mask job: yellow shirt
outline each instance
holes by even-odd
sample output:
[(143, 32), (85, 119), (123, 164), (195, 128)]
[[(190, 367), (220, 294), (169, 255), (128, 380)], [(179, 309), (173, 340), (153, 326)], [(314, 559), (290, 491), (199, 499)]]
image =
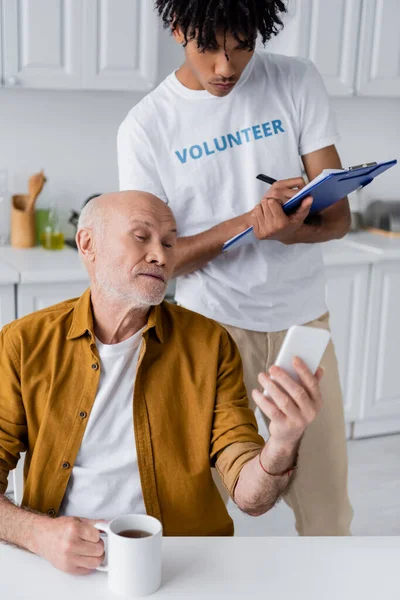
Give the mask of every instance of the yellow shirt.
[[(180, 307), (164, 302), (150, 310), (143, 336), (134, 391), (134, 433), (142, 490), (147, 513), (161, 520), (165, 535), (233, 535), (233, 525), (212, 478), (210, 466), (216, 466), (228, 491), (232, 494), (243, 465), (261, 451), (264, 441), (258, 434), (254, 414), (248, 407), (239, 352), (226, 330), (214, 321)], [(100, 361), (95, 342), (90, 293), (88, 289), (82, 296), (34, 313), (5, 326), (0, 333), (0, 493), (6, 492), (8, 472), (16, 467), (20, 452), (26, 451), (24, 473), (25, 483), (22, 505), (54, 517), (61, 505), (95, 399), (100, 375)]]

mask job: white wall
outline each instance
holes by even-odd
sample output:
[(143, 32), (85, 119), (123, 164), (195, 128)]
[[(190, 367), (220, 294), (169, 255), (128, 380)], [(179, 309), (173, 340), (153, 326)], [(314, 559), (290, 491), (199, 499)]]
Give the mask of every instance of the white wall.
[[(400, 161), (400, 99), (383, 99), (356, 97), (342, 99), (334, 98), (333, 103), (337, 117), (341, 140), (338, 146), (344, 167), (365, 162), (388, 160), (396, 158)], [(363, 190), (357, 199), (353, 196), (350, 200), (353, 209), (357, 208), (358, 203), (361, 210), (375, 199), (400, 200), (399, 173), (400, 166), (396, 166), (378, 178)]]
[[(116, 134), (118, 126), (130, 108), (140, 100), (141, 94), (109, 92), (88, 92), (0, 90), (0, 168), (8, 168), (10, 175), (12, 192), (25, 192), (29, 174), (44, 168), (48, 181), (37, 206), (47, 206), (51, 198), (57, 199), (67, 215), (71, 207), (78, 209), (89, 194), (117, 190), (116, 145)], [(400, 158), (400, 99), (347, 98), (333, 100), (342, 137), (339, 148), (344, 165), (356, 164), (366, 161)], [(398, 168), (381, 177), (364, 191), (363, 202), (372, 198), (400, 199)], [(179, 64), (182, 56), (180, 47), (164, 32), (160, 50), (160, 81)]]

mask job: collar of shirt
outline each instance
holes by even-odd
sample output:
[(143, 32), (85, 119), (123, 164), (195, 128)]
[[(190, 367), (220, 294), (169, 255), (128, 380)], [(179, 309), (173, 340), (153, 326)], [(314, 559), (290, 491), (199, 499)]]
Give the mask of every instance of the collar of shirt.
[[(72, 340), (90, 334), (92, 342), (95, 338), (93, 314), (91, 300), (90, 287), (84, 293), (78, 300), (73, 310), (72, 323), (67, 335), (67, 340)], [(158, 305), (150, 308), (147, 324), (143, 332), (143, 334), (151, 330), (155, 331), (157, 338), (160, 343), (164, 343), (164, 331), (162, 321), (161, 307)]]

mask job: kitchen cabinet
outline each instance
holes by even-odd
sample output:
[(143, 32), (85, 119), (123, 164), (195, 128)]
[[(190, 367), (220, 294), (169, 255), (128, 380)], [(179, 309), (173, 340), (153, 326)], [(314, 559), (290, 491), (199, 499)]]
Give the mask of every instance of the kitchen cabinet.
[(74, 89), (82, 87), (83, 4), (80, 0), (3, 0), (3, 51), (4, 74), (3, 81), (5, 87), (43, 88), (54, 89)]
[(148, 91), (155, 85), (157, 70), (158, 46), (158, 21), (151, 2), (146, 0), (0, 0), (0, 7), (2, 1), (4, 64), (3, 83), (5, 87), (59, 89), (132, 90)]
[(150, 91), (156, 82), (158, 54), (158, 27), (157, 16), (153, 7), (153, 2), (146, 0), (85, 0), (85, 25), (84, 48), (85, 65), (84, 84), (85, 89), (133, 90)]
[(18, 318), (58, 303), (70, 298), (79, 297), (85, 290), (88, 286), (88, 281), (84, 282), (58, 283), (40, 283), (22, 284), (18, 286), (17, 300), (18, 312)]
[(363, 437), (400, 431), (400, 384), (398, 375), (400, 350), (400, 240), (373, 235), (361, 232), (356, 239), (359, 247), (367, 247), (375, 253), (377, 260), (371, 265), (371, 280), (366, 328), (365, 361), (366, 359), (365, 375), (361, 392), (362, 404), (359, 417), (354, 426), (354, 437)]
[(15, 286), (12, 284), (3, 285), (5, 284), (0, 284), (0, 330), (5, 325), (15, 319)]
[(0, 0), (0, 88), (3, 83), (3, 24), (2, 5), (2, 0)]
[(323, 244), (324, 261), (326, 268), (326, 300), (330, 315), (330, 320), (332, 335), (339, 366), (340, 379), (342, 388), (346, 422), (350, 423), (359, 418), (362, 399), (360, 392), (363, 383), (365, 364), (365, 346), (367, 313), (368, 309), (368, 294), (370, 282), (370, 266), (372, 258), (370, 253), (355, 249), (351, 250), (342, 242), (335, 241)]
[(17, 299), (17, 318), (22, 317), (32, 312), (71, 298), (80, 296), (89, 284), (87, 272), (81, 262), (77, 251), (68, 248), (58, 251), (49, 251), (39, 247), (28, 249), (16, 249), (9, 247), (0, 248), (0, 262), (10, 265), (18, 274)]
[(398, 59), (400, 51), (399, 25), (400, 21), (400, 3), (396, 0), (338, 0), (334, 2), (323, 0), (290, 0), (288, 14), (284, 16), (285, 28), (267, 44), (266, 50), (287, 55), (299, 56), (311, 59), (316, 65), (323, 77), (329, 93), (333, 96), (361, 95), (365, 96), (400, 97), (400, 64)]
[(357, 81), (358, 94), (367, 96), (400, 97), (400, 36), (399, 32), (400, 20), (400, 2), (396, 0), (363, 0), (361, 22), (359, 56), (359, 65)]
[(18, 273), (16, 271), (6, 264), (0, 264), (0, 331), (2, 327), (16, 318), (15, 289), (15, 285), (18, 281)]
[[(19, 279), (18, 272), (13, 269), (8, 265), (0, 262), (0, 331), (2, 327), (16, 318), (16, 306), (15, 289)], [(13, 493), (13, 478), (11, 474), (9, 477), (9, 492)]]
[(399, 374), (400, 338), (400, 261), (384, 262), (374, 265), (372, 272), (371, 299), (368, 323), (367, 368), (364, 401), (362, 417), (366, 419), (381, 417), (400, 416), (400, 391)]
[(337, 0), (331, 3), (324, 0), (290, 0), (288, 13), (284, 18), (285, 27), (278, 35), (267, 44), (266, 50), (287, 55), (299, 56), (311, 59), (315, 64), (323, 77), (329, 93), (333, 96), (345, 96), (352, 95), (354, 91), (357, 58), (358, 32), (360, 18), (361, 0)]

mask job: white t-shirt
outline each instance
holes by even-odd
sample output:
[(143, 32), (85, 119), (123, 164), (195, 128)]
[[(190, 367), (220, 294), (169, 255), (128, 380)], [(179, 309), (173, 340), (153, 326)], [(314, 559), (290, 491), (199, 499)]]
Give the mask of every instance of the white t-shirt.
[[(269, 186), (255, 178), (260, 172), (279, 180), (302, 175), (301, 156), (335, 143), (338, 137), (327, 93), (321, 77), (313, 64), (307, 60), (260, 52), (256, 52), (236, 86), (227, 97), (216, 97), (205, 91), (190, 90), (181, 84), (174, 73), (132, 109), (120, 127), (118, 135), (118, 149), (120, 184), (121, 190), (136, 189), (150, 192), (169, 202), (177, 222), (179, 235), (190, 236), (208, 229), (221, 222), (249, 211), (260, 201)], [(226, 324), (257, 331), (277, 331), (312, 320), (326, 311), (322, 254), (318, 244), (284, 245), (276, 241), (262, 241), (225, 252), (202, 268), (177, 280), (176, 300), (184, 306)]]
[(60, 511), (60, 515), (110, 520), (117, 516), (131, 513), (146, 514), (138, 467), (133, 424), (133, 397), (137, 366), (143, 329), (119, 344), (105, 345), (96, 340), (96, 344), (99, 352), (101, 369), (99, 386), (82, 442), (67, 488)]

